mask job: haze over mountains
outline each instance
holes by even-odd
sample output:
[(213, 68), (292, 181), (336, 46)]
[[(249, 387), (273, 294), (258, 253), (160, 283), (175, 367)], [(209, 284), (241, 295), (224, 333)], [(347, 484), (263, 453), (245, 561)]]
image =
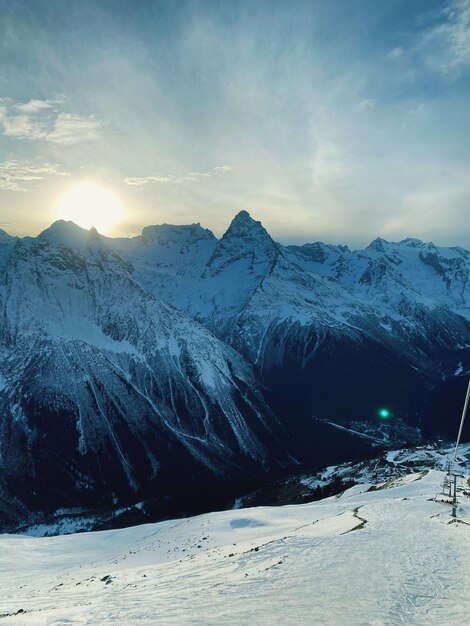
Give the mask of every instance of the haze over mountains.
[[(109, 507), (150, 500), (154, 517), (219, 506), (233, 493), (267, 473), (303, 464), (336, 462), (367, 450), (373, 440), (415, 441), (453, 433), (461, 397), (449, 393), (465, 384), (464, 375), (470, 371), (470, 252), (461, 248), (443, 248), (411, 238), (394, 244), (378, 238), (362, 251), (318, 243), (282, 247), (245, 211), (240, 211), (220, 240), (198, 224), (148, 226), (139, 237), (114, 239), (81, 229), (71, 222), (56, 222), (36, 238), (16, 238), (0, 233), (0, 506), (2, 528), (10, 528), (68, 507)], [(388, 407), (394, 418), (386, 425), (376, 417), (380, 406)]]

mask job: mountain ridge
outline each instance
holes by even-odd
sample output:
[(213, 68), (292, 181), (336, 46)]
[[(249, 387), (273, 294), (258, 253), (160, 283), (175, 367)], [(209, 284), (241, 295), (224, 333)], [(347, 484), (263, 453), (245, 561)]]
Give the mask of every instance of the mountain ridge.
[(217, 483), (230, 474), (249, 475), (288, 459), (278, 442), (280, 430), (275, 417), (266, 403), (251, 367), (241, 356), (184, 313), (156, 299), (134, 280), (132, 265), (110, 250), (93, 231), (83, 252), (54, 243), (43, 237), (17, 241), (0, 281), (0, 381), (0, 407), (0, 461), (2, 469), (0, 511), (6, 519), (15, 519), (4, 493), (17, 495), (32, 511), (72, 503), (74, 498), (99, 506), (109, 502), (113, 492), (118, 499), (138, 498), (153, 491), (167, 499), (183, 479), (181, 470), (189, 472), (188, 485), (201, 492), (197, 478)]
[[(423, 439), (445, 436), (454, 430), (454, 389), (462, 385), (470, 369), (470, 253), (460, 248), (443, 248), (409, 239), (397, 244), (378, 239), (362, 251), (319, 243), (285, 247), (273, 240), (262, 224), (243, 211), (237, 214), (220, 240), (199, 224), (149, 226), (134, 238), (110, 238), (59, 220), (35, 238), (0, 237), (0, 404), (4, 412), (0, 427), (0, 445), (4, 474), (0, 488), (0, 507), (7, 525), (26, 515), (80, 503), (90, 506), (109, 506), (114, 497), (120, 503), (157, 496), (159, 515), (184, 510), (183, 503), (193, 489), (195, 501), (217, 492), (220, 504), (224, 484), (237, 488), (237, 481), (261, 479), (265, 472), (300, 462), (338, 462), (371, 448), (348, 425), (361, 424), (372, 432), (379, 427), (378, 408), (390, 406), (395, 430), (405, 443), (411, 430)], [(329, 423), (346, 426), (340, 432)]]

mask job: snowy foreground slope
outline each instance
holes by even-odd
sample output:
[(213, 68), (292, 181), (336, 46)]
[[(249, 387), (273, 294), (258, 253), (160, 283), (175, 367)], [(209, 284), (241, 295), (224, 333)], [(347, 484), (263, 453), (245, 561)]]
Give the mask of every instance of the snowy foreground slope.
[(0, 624), (18, 625), (113, 624), (137, 625), (174, 624), (209, 625), (233, 624), (398, 625), (468, 625), (470, 612), (470, 505), (468, 497), (461, 495), (460, 520), (451, 524), (450, 506), (432, 501), (444, 477), (442, 471), (431, 470), (404, 476), (369, 490), (370, 485), (357, 485), (341, 495), (310, 504), (272, 508), (265, 507), (221, 512), (120, 530), (44, 538), (4, 535), (0, 537)]

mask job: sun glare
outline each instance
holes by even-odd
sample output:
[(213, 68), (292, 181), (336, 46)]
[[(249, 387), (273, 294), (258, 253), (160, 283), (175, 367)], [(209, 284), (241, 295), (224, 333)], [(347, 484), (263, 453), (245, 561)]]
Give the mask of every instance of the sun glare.
[(121, 201), (115, 194), (104, 188), (93, 184), (80, 184), (69, 189), (62, 195), (59, 201), (58, 211), (57, 215), (58, 219), (69, 220), (86, 229), (94, 227), (101, 233), (107, 233), (121, 220), (123, 213), (123, 209)]

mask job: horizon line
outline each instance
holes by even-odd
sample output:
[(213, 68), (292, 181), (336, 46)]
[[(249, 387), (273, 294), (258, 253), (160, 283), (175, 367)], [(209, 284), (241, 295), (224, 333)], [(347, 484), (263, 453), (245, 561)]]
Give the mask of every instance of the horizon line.
[(165, 222), (153, 224), (149, 224), (142, 226), (139, 234), (133, 235), (112, 235), (103, 233), (93, 226), (89, 228), (81, 226), (72, 220), (58, 219), (53, 221), (50, 225), (43, 229), (35, 235), (15, 235), (0, 227), (0, 231), (12, 238), (17, 239), (36, 239), (59, 223), (70, 224), (75, 228), (86, 233), (94, 231), (101, 237), (108, 239), (135, 239), (142, 237), (144, 230), (148, 228), (165, 226), (178, 228), (185, 227), (198, 226), (204, 230), (210, 232), (214, 238), (220, 241), (226, 233), (235, 219), (243, 213), (247, 214), (254, 223), (259, 223), (271, 239), (284, 247), (301, 247), (306, 245), (321, 244), (327, 246), (344, 248), (352, 252), (365, 250), (375, 243), (382, 241), (387, 244), (400, 245), (406, 245), (406, 242), (415, 242), (424, 246), (433, 246), (437, 248), (456, 249), (460, 249), (470, 253), (470, 251), (462, 245), (442, 245), (430, 240), (426, 241), (416, 237), (409, 236), (397, 241), (392, 241), (380, 236), (375, 237), (364, 248), (353, 248), (346, 244), (340, 243), (326, 243), (320, 240), (308, 241), (293, 244), (283, 243), (274, 239), (263, 225), (261, 221), (252, 217), (249, 211), (242, 209), (236, 213), (222, 235), (218, 237), (214, 234), (213, 230), (203, 225), (199, 221), (190, 223), (182, 224), (171, 223)]

